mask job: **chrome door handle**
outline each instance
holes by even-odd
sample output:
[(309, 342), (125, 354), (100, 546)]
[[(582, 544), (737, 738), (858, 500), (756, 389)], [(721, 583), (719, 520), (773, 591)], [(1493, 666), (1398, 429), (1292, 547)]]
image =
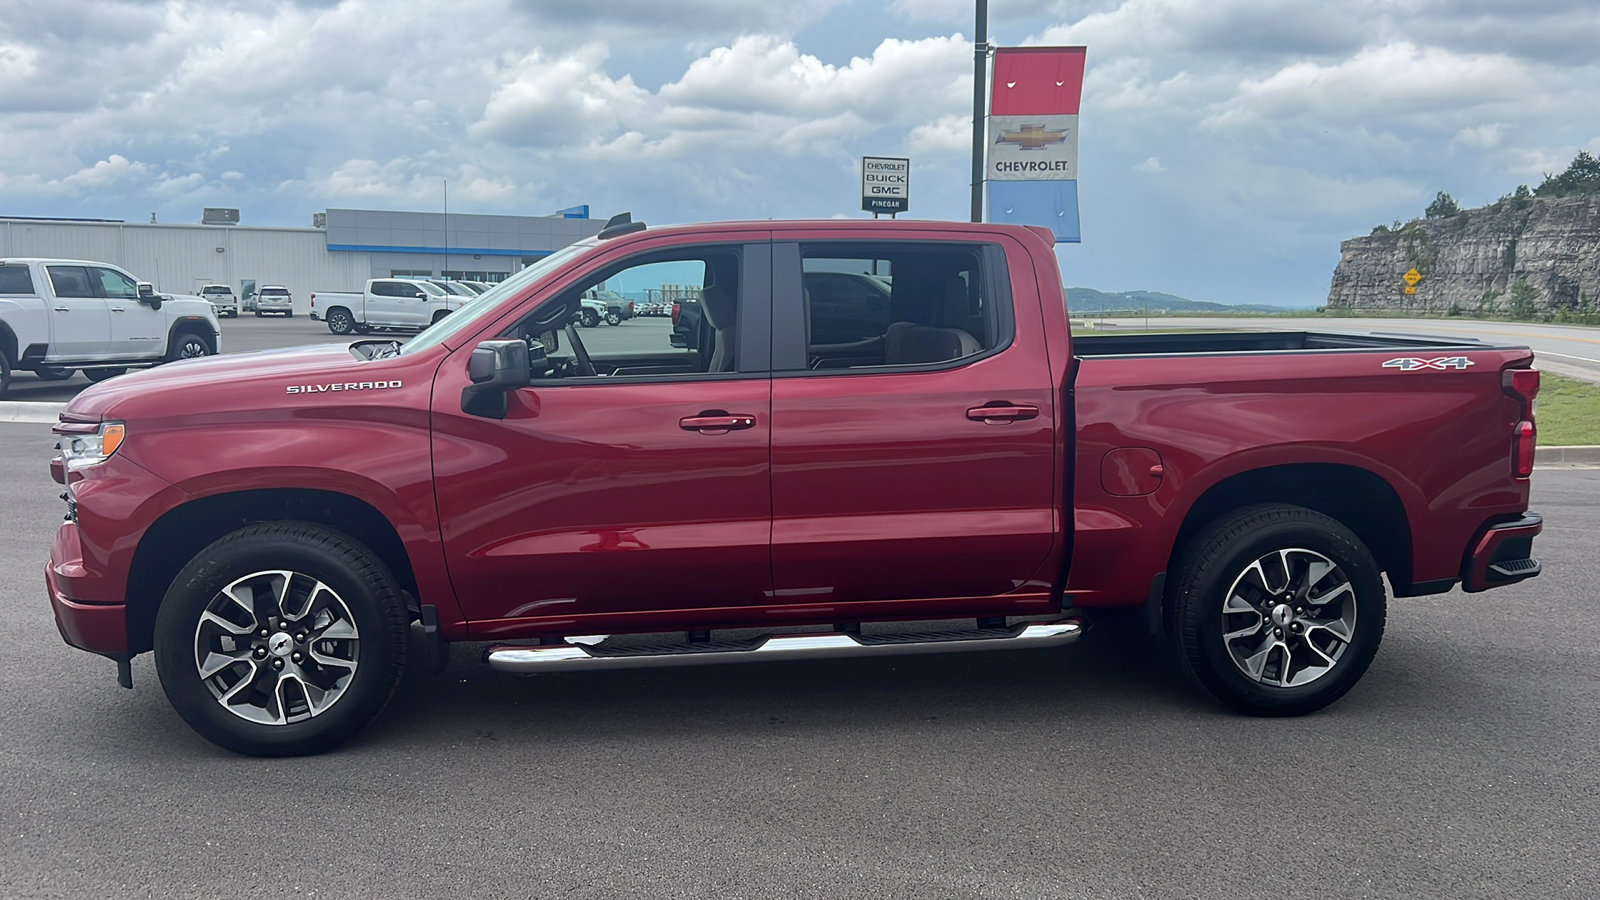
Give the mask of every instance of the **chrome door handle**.
[(57, 312), (62, 312), (64, 313), (72, 311), (67, 307), (56, 307), (53, 309)]
[(730, 431), (753, 428), (757, 421), (753, 415), (723, 413), (719, 411), (709, 411), (698, 416), (680, 419), (680, 427), (686, 430), (697, 431), (703, 434), (714, 435), (724, 434)]
[(966, 415), (971, 420), (984, 422), (988, 424), (1005, 424), (1012, 421), (1032, 419), (1038, 416), (1039, 411), (1036, 406), (1028, 405), (1011, 405), (1006, 405), (985, 406), (967, 409)]
[(116, 313), (120, 313), (126, 311), (121, 307), (112, 307), (110, 311)]

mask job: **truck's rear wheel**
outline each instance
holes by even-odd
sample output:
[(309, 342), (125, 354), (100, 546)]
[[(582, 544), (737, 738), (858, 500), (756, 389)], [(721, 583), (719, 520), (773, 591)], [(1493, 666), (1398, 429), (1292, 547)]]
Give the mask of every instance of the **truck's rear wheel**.
[(1300, 715), (1318, 710), (1343, 696), (1362, 677), (1378, 650), (1385, 624), (1386, 598), (1378, 564), (1357, 536), (1334, 519), (1308, 509), (1284, 505), (1246, 507), (1200, 530), (1183, 552), (1168, 597), (1168, 628), (1181, 669), (1206, 691), (1237, 711), (1260, 716)]
[(331, 333), (341, 335), (348, 334), (355, 330), (355, 324), (351, 315), (347, 310), (337, 307), (329, 310), (326, 316), (327, 325)]
[(155, 625), (155, 656), (159, 678), (173, 708), (202, 736), (228, 750), (259, 756), (304, 755), (330, 749), (359, 731), (384, 707), (398, 685), (407, 656), (408, 616), (392, 575), (371, 553), (350, 537), (306, 523), (263, 523), (237, 530), (203, 549), (177, 576), (160, 606)]
[(608, 325), (616, 326), (620, 324), (622, 320), (620, 314), (615, 311), (609, 311), (606, 316), (605, 319)]

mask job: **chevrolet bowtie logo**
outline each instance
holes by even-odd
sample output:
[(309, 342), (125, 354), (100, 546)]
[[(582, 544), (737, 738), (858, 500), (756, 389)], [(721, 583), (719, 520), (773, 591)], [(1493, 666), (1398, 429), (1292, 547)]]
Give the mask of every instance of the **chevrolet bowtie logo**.
[(1016, 144), (1023, 150), (1040, 150), (1047, 144), (1058, 144), (1066, 141), (1067, 131), (1049, 131), (1043, 125), (1025, 124), (1017, 131), (1003, 132), (996, 144)]

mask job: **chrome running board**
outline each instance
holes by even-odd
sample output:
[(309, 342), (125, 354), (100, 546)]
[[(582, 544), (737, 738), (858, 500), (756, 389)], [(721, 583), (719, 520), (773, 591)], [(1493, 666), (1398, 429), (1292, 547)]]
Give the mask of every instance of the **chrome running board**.
[(723, 641), (637, 647), (605, 647), (605, 641), (589, 637), (566, 638), (564, 643), (543, 645), (492, 645), (485, 650), (484, 661), (496, 670), (518, 673), (605, 670), (743, 662), (887, 656), (1064, 646), (1076, 640), (1085, 629), (1082, 619), (1070, 618), (1058, 621), (964, 631), (871, 635), (836, 633), (777, 634), (746, 641)]

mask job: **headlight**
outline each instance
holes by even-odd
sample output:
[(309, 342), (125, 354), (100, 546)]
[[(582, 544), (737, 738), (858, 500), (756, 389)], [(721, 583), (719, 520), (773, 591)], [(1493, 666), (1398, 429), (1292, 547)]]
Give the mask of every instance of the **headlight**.
[(59, 445), (66, 472), (73, 471), (100, 464), (114, 454), (125, 438), (126, 424), (117, 420), (99, 423), (59, 423), (53, 431), (62, 438)]

